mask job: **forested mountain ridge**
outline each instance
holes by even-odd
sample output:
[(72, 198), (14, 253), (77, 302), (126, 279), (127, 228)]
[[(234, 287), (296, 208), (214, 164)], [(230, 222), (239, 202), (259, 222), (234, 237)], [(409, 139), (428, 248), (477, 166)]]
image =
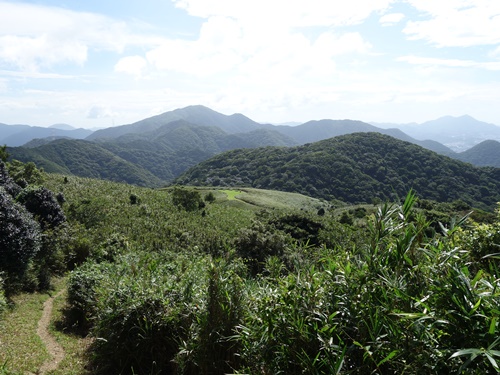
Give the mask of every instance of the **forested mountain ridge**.
[(324, 199), (337, 199), (354, 203), (369, 202), (374, 199), (393, 200), (404, 196), (408, 190), (413, 188), (422, 198), (448, 202), (460, 199), (473, 206), (492, 209), (500, 199), (500, 168), (479, 168), (438, 154), (413, 144), (395, 139), (378, 133), (355, 133), (296, 147), (285, 148), (272, 147), (244, 150), (234, 150), (216, 156), (192, 168), (173, 182), (180, 184), (218, 186), (249, 186), (259, 188), (296, 192)]
[(100, 138), (116, 138), (123, 135), (133, 133), (142, 133), (156, 130), (164, 125), (175, 121), (182, 120), (198, 125), (209, 126), (216, 126), (228, 133), (232, 133), (245, 132), (265, 127), (241, 114), (235, 114), (227, 116), (200, 105), (195, 105), (178, 109), (138, 121), (132, 124), (113, 127), (99, 130), (90, 135), (87, 139), (92, 140)]
[[(243, 134), (228, 134), (218, 127), (199, 126), (182, 120), (176, 120), (152, 131), (139, 134), (126, 134), (114, 139), (99, 139), (94, 142), (70, 140), (53, 142), (26, 150), (22, 148), (9, 148), (12, 157), (26, 162), (33, 161), (48, 172), (69, 173), (84, 177), (99, 177), (141, 185), (158, 186), (165, 184), (189, 168), (210, 157), (221, 152), (236, 148), (247, 148), (268, 145), (279, 145), (286, 146), (295, 144), (293, 140), (275, 131), (264, 129), (259, 129)], [(117, 162), (121, 168), (116, 168)], [(107, 169), (112, 166), (114, 170)]]
[(71, 174), (79, 176), (86, 177), (105, 179), (118, 182), (124, 182), (141, 186), (158, 186), (162, 185), (162, 181), (148, 171), (130, 162), (107, 150), (98, 144), (89, 141), (69, 139), (60, 139), (38, 147), (30, 148), (20, 147), (8, 148), (8, 152), (11, 154), (12, 158), (25, 162), (33, 161), (37, 166), (44, 168), (48, 172), (67, 174)]
[[(452, 150), (435, 141), (421, 141), (414, 139), (397, 128), (383, 129), (361, 121), (351, 120), (335, 120), (327, 119), (310, 121), (296, 126), (262, 124), (256, 122), (241, 114), (225, 115), (200, 105), (195, 105), (171, 111), (130, 124), (99, 130), (91, 134), (87, 139), (95, 141), (102, 140), (112, 141), (126, 135), (132, 135), (148, 133), (152, 134), (168, 124), (184, 121), (198, 126), (217, 127), (229, 134), (249, 133), (259, 129), (281, 133), (289, 139), (286, 145), (294, 144), (303, 144), (317, 141), (341, 135), (357, 132), (377, 132), (390, 135), (396, 138), (414, 143), (443, 154), (453, 154)], [(267, 144), (261, 144), (257, 146), (264, 146)]]
[(288, 146), (301, 145), (355, 132), (373, 132), (386, 134), (398, 139), (416, 144), (435, 152), (478, 165), (500, 166), (500, 160), (494, 144), (487, 147), (479, 147), (471, 151), (458, 154), (435, 140), (418, 141), (396, 128), (384, 129), (359, 121), (349, 120), (330, 120), (310, 121), (298, 126), (260, 124), (240, 114), (227, 116), (202, 106), (190, 106), (139, 121), (134, 124), (105, 129), (94, 133), (87, 139), (95, 143), (95, 157), (99, 159), (94, 165), (111, 166), (118, 160), (125, 161), (117, 171), (105, 171), (106, 167), (96, 172), (87, 167), (93, 163), (84, 156), (82, 160), (82, 168), (77, 167), (78, 159), (75, 154), (85, 154), (90, 145), (79, 142), (73, 142), (71, 147), (64, 147), (63, 153), (59, 142), (54, 144), (58, 151), (49, 151), (52, 145), (48, 138), (38, 139), (28, 142), (24, 147), (32, 147), (31, 152), (13, 148), (11, 152), (12, 156), (25, 162), (33, 161), (50, 172), (72, 173), (85, 177), (96, 177), (111, 178), (115, 181), (125, 181), (141, 185), (158, 186), (170, 182), (189, 168), (221, 152), (241, 148), (252, 148), (266, 146)]

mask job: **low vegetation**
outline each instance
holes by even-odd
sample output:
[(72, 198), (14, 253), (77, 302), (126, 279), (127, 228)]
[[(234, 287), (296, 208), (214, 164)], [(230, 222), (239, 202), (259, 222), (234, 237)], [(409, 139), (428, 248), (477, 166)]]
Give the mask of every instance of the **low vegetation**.
[[(229, 191), (181, 186), (157, 190), (99, 180), (43, 173), (43, 181), (22, 187), (9, 175), (10, 164), (1, 164), (1, 212), (18, 231), (16, 237), (2, 236), (5, 261), (0, 262), (3, 285), (0, 306), (10, 318), (16, 309), (7, 308), (7, 302), (22, 304), (17, 298), (23, 290), (51, 290), (52, 275), (68, 273), (66, 305), (57, 314), (56, 335), (66, 349), (82, 356), (64, 368), (87, 373), (158, 374), (302, 374), (386, 374), (496, 373), (500, 371), (498, 244), (500, 240), (500, 213), (474, 212), (467, 201), (440, 203), (419, 197), (419, 192), (411, 190), (392, 203), (349, 205), (293, 195), (292, 204), (286, 208), (287, 194), (239, 187)], [(35, 371), (36, 363), (28, 369), (18, 367), (17, 352), (6, 348), (0, 372)], [(19, 248), (21, 267), (6, 267), (14, 262), (12, 252)], [(75, 349), (84, 336), (91, 343), (84, 353)], [(38, 363), (44, 360), (43, 350), (33, 347)], [(32, 331), (33, 319), (22, 326)], [(38, 198), (41, 204), (30, 206)]]

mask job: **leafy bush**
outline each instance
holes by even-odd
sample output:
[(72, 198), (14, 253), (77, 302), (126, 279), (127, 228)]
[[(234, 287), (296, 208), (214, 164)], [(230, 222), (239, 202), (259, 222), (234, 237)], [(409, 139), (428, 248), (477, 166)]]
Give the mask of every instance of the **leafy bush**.
[(22, 189), (19, 185), (15, 183), (13, 179), (10, 176), (7, 170), (7, 168), (4, 162), (0, 161), (0, 186), (3, 186), (6, 191), (13, 197), (15, 198), (19, 193)]
[(41, 234), (39, 225), (25, 208), (14, 201), (8, 193), (0, 186), (0, 271), (5, 271), (7, 278), (7, 287), (10, 292), (15, 284), (20, 282), (26, 271), (30, 262), (40, 249), (41, 243)]
[(101, 339), (96, 344), (95, 350), (97, 362), (104, 366), (109, 366), (108, 371), (124, 373), (172, 373), (175, 367), (173, 360), (178, 352), (181, 343), (190, 339), (189, 331), (195, 322), (195, 313), (204, 303), (200, 295), (206, 289), (205, 278), (201, 277), (201, 262), (194, 262), (185, 258), (167, 262), (152, 254), (136, 253), (120, 259), (115, 266), (99, 267), (103, 278), (97, 287), (91, 286), (95, 294), (90, 292), (92, 304), (95, 300), (95, 325), (92, 332)]
[(212, 203), (216, 201), (216, 198), (214, 194), (212, 193), (214, 192), (210, 192), (205, 195), (204, 200), (209, 203)]
[(185, 189), (183, 188), (175, 187), (172, 192), (172, 201), (175, 206), (181, 207), (187, 211), (194, 211), (205, 206), (205, 205), (201, 197), (201, 195), (198, 191)]
[(21, 191), (17, 197), (17, 201), (24, 205), (28, 211), (32, 213), (36, 219), (40, 222), (42, 229), (53, 228), (66, 221), (66, 218), (61, 207), (52, 192), (45, 187), (29, 186)]
[(9, 165), (9, 173), (15, 182), (20, 185), (24, 188), (29, 184), (37, 185), (43, 183), (45, 179), (43, 174), (41, 170), (37, 169), (35, 164), (33, 162), (23, 163), (17, 160), (13, 160)]
[(263, 271), (265, 262), (268, 257), (275, 256), (279, 258), (283, 257), (288, 244), (290, 243), (290, 239), (281, 232), (267, 228), (261, 221), (254, 221), (251, 228), (242, 229), (234, 241), (234, 246), (237, 254), (244, 259), (248, 267), (250, 273), (255, 276)]

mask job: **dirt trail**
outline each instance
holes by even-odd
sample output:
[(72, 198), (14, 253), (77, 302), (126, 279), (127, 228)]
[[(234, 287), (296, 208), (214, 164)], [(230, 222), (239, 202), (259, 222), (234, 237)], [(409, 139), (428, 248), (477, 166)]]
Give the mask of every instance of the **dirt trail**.
[(49, 330), (49, 326), (52, 314), (53, 304), (54, 299), (60, 296), (65, 291), (63, 289), (54, 296), (50, 297), (43, 305), (43, 313), (41, 318), (38, 323), (37, 333), (46, 346), (48, 352), (52, 358), (44, 363), (39, 370), (37, 374), (44, 374), (57, 368), (60, 362), (65, 356), (64, 350), (50, 333)]

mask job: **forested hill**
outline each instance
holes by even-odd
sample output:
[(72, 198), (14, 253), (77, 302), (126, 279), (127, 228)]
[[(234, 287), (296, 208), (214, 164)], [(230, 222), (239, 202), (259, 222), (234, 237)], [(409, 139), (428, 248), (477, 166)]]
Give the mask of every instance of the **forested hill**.
[(403, 197), (412, 188), (417, 191), (418, 197), (446, 202), (460, 199), (473, 206), (492, 210), (500, 199), (500, 168), (479, 168), (438, 154), (416, 145), (377, 133), (354, 133), (296, 147), (272, 147), (230, 151), (216, 156), (192, 168), (174, 181), (179, 184), (206, 185), (247, 186), (301, 193), (315, 197), (329, 199), (334, 198), (353, 203), (369, 202), (379, 199), (383, 200)]
[(13, 158), (26, 162), (32, 161), (49, 172), (73, 174), (83, 177), (102, 178), (120, 182), (126, 182), (143, 186), (158, 186), (165, 185), (190, 167), (221, 152), (237, 148), (245, 148), (272, 145), (296, 145), (293, 140), (282, 134), (272, 130), (258, 129), (242, 134), (228, 134), (218, 127), (200, 126), (181, 120), (177, 120), (162, 126), (153, 131), (133, 134), (126, 134), (114, 139), (99, 139), (94, 142), (74, 140), (59, 140), (45, 144), (40, 140), (40, 146), (28, 148), (18, 147), (8, 149)]
[(456, 154), (456, 158), (463, 161), (468, 162), (474, 165), (481, 166), (492, 166), (500, 168), (500, 142), (493, 140), (486, 140), (463, 152)]
[(19, 147), (9, 148), (8, 151), (13, 158), (25, 162), (33, 161), (38, 167), (43, 167), (47, 172), (66, 174), (73, 174), (78, 176), (105, 179), (118, 182), (124, 182), (141, 186), (160, 186), (163, 182), (147, 170), (140, 167), (103, 148), (98, 144), (82, 140), (59, 139), (44, 145), (32, 148)]

